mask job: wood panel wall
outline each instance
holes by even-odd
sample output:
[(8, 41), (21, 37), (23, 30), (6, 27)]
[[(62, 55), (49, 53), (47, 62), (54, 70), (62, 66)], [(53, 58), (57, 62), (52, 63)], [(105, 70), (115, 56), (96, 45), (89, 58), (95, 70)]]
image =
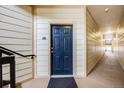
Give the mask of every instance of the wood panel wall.
[(86, 15), (86, 30), (87, 36), (86, 34), (87, 42), (87, 73), (89, 73), (95, 66), (101, 58), (103, 54), (102, 51), (102, 41), (100, 40), (102, 40), (100, 31), (99, 30), (98, 26), (91, 15), (88, 9), (87, 8)]
[(122, 68), (124, 69), (124, 16), (123, 16), (117, 28), (117, 32), (116, 30), (117, 35), (117, 39), (118, 45), (117, 54), (118, 60)]
[[(0, 46), (2, 46), (4, 47), (25, 55), (30, 54), (32, 54), (32, 8), (29, 6), (23, 6), (5, 5), (1, 5), (0, 8)], [(19, 56), (16, 56), (16, 81), (19, 82), (23, 81), (27, 79), (32, 78), (32, 60), (27, 58), (23, 58)], [(9, 65), (4, 65), (3, 74), (4, 77), (3, 78), (7, 80), (8, 78), (9, 80)]]

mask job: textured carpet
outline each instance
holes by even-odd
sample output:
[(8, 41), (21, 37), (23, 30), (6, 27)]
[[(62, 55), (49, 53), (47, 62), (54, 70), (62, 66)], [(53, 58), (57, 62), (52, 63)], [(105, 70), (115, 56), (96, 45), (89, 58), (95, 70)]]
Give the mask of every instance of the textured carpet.
[(73, 77), (65, 77), (63, 78), (51, 78), (48, 85), (48, 88), (78, 88), (78, 87)]

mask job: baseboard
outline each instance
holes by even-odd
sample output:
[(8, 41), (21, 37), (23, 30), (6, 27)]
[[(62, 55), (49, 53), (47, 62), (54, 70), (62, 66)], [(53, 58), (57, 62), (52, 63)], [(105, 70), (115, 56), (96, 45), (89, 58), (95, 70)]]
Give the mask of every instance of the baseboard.
[(52, 75), (51, 78), (56, 78), (67, 77), (73, 77), (73, 75)]
[(85, 76), (81, 75), (75, 75), (74, 78), (79, 78), (79, 79), (83, 78), (87, 78)]

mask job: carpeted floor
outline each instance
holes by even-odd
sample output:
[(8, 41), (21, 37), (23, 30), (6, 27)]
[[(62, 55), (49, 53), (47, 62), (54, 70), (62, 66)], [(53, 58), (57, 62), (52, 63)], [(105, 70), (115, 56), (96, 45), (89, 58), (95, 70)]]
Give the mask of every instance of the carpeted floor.
[(48, 88), (78, 88), (77, 84), (76, 83), (74, 78), (72, 77), (66, 77), (62, 78), (50, 78), (50, 80), (48, 84)]
[[(78, 86), (78, 88), (124, 88), (124, 72), (117, 60), (115, 54), (111, 52), (106, 52), (105, 56), (103, 58), (95, 68), (88, 76), (89, 77), (83, 78), (78, 77), (80, 78), (77, 77), (77, 76), (74, 78), (76, 82), (76, 83)], [(48, 77), (45, 77), (41, 78), (36, 78), (27, 82), (23, 83), (23, 88), (47, 88), (50, 81), (49, 82), (50, 78)], [(58, 86), (56, 87), (60, 87), (62, 86)], [(66, 82), (65, 80), (64, 82)]]

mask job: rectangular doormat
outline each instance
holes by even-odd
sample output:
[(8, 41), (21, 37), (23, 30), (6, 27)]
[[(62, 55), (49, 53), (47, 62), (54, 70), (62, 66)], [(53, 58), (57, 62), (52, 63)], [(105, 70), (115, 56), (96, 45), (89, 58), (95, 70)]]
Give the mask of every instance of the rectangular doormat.
[(77, 84), (76, 83), (74, 78), (72, 77), (63, 77), (61, 78), (50, 78), (50, 80), (48, 84), (48, 87), (46, 88), (78, 88)]

